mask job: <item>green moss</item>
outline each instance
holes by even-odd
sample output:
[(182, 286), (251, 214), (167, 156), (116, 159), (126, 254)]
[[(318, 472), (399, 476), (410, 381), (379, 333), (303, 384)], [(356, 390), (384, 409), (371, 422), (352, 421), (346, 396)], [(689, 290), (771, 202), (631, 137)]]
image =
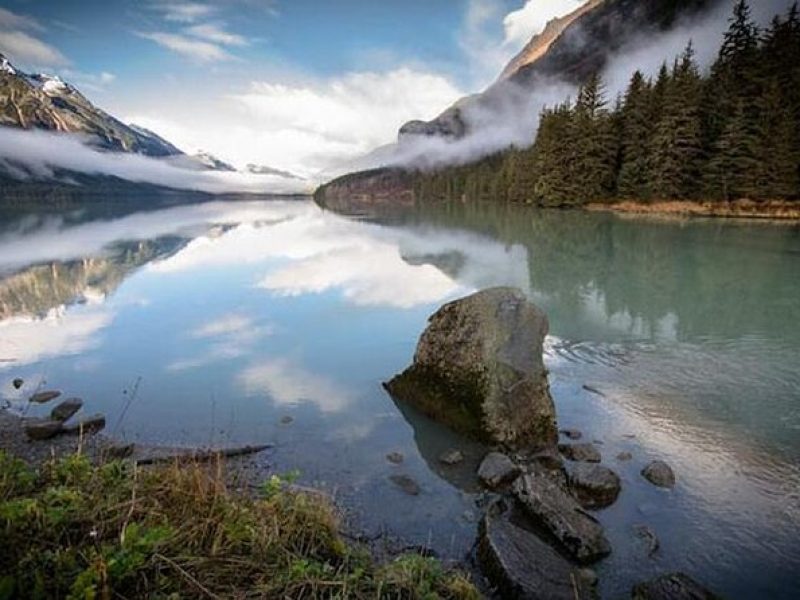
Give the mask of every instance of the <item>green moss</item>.
[(448, 426), (457, 431), (480, 441), (490, 442), (483, 421), (482, 401), (485, 395), (486, 383), (483, 377), (477, 375), (446, 381), (435, 373), (416, 366), (412, 366), (386, 384), (386, 388), (395, 399), (410, 404), (431, 418)]

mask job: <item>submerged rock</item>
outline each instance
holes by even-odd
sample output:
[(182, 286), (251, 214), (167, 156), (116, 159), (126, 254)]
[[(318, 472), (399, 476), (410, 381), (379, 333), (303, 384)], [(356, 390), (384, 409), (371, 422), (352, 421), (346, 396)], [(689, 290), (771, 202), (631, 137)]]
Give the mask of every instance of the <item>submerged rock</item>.
[(570, 471), (568, 476), (569, 486), (575, 496), (583, 507), (589, 509), (598, 509), (607, 507), (615, 502), (621, 490), (621, 481), (618, 475), (610, 469), (601, 465), (586, 463), (581, 463), (574, 466)]
[(484, 572), (499, 591), (502, 598), (517, 600), (578, 600), (595, 598), (596, 577), (592, 571), (577, 567), (564, 558), (538, 536), (514, 522), (512, 511), (501, 501), (490, 506), (481, 523), (479, 536), (478, 555)]
[(33, 394), (29, 399), (29, 402), (34, 403), (43, 404), (48, 402), (60, 396), (62, 392), (58, 391), (51, 390), (49, 391), (44, 391)]
[(68, 434), (82, 434), (84, 435), (96, 433), (104, 429), (106, 425), (106, 420), (104, 415), (100, 414), (95, 414), (68, 426), (64, 426), (63, 431)]
[(449, 466), (453, 466), (463, 462), (465, 457), (461, 451), (456, 449), (452, 449), (439, 456), (439, 462)]
[(571, 461), (576, 461), (597, 463), (601, 462), (601, 452), (591, 443), (582, 443), (578, 444), (559, 444), (558, 449), (564, 457)]
[(632, 593), (633, 600), (721, 600), (720, 597), (705, 588), (687, 575), (682, 573), (670, 573), (634, 586)]
[(582, 564), (590, 564), (610, 554), (611, 546), (606, 538), (602, 527), (595, 518), (588, 514), (557, 480), (543, 473), (532, 473), (519, 477), (514, 483), (513, 492), (528, 514), (557, 540), (568, 554)]
[(386, 457), (387, 461), (393, 464), (398, 465), (404, 462), (404, 455), (399, 452), (390, 452)]
[(412, 365), (385, 385), (393, 397), (416, 407), (428, 416), (483, 441), (517, 448), (553, 446), (557, 440), (554, 406), (542, 357), (542, 344), (548, 329), (547, 317), (518, 290), (511, 288), (492, 288), (447, 304), (433, 315), (419, 341)]
[(631, 452), (625, 451), (624, 451), (617, 454), (616, 459), (619, 461), (624, 462), (632, 460), (633, 456)]
[(651, 528), (646, 525), (640, 525), (642, 524), (633, 526), (637, 536), (646, 543), (648, 556), (651, 557), (656, 553), (660, 546), (660, 543), (656, 534)]
[(666, 488), (672, 488), (675, 484), (675, 476), (671, 467), (666, 463), (657, 459), (648, 464), (641, 472), (644, 477), (653, 484), (659, 487)]
[(507, 456), (498, 452), (491, 452), (485, 457), (480, 465), (478, 472), (478, 476), (485, 485), (493, 489), (501, 486), (514, 480), (520, 473), (519, 467)]
[(24, 383), (24, 380), (20, 378), (15, 378), (12, 382), (13, 387), (16, 389), (20, 389)]
[(392, 475), (389, 479), (404, 492), (409, 495), (416, 496), (420, 494), (420, 488), (416, 481), (411, 477), (407, 475)]
[(45, 440), (50, 439), (62, 432), (63, 426), (61, 422), (56, 420), (45, 418), (32, 418), (24, 420), (23, 425), (27, 437), (32, 440)]
[(50, 419), (64, 423), (66, 421), (76, 414), (83, 407), (83, 401), (79, 398), (70, 398), (63, 401), (53, 408), (50, 415)]

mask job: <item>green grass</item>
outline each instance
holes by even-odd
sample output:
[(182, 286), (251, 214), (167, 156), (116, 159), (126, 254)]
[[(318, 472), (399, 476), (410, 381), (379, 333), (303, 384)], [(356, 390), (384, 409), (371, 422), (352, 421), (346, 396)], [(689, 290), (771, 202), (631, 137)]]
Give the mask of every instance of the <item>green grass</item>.
[(0, 598), (69, 598), (73, 599), (152, 598), (339, 598), (472, 599), (480, 595), (462, 574), (446, 571), (438, 561), (417, 555), (405, 555), (385, 565), (376, 565), (365, 550), (346, 545), (339, 533), (336, 511), (324, 496), (291, 491), (280, 478), (272, 477), (258, 494), (243, 494), (230, 490), (222, 461), (209, 465), (195, 464), (137, 468), (130, 463), (116, 462), (94, 465), (82, 455), (51, 461), (35, 471), (0, 451)]

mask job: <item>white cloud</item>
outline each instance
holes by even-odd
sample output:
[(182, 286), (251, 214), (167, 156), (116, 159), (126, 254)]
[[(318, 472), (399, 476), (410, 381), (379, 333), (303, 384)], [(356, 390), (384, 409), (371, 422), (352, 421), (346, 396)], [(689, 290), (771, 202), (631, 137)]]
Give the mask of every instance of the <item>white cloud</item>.
[(126, 120), (151, 129), (190, 152), (203, 148), (238, 167), (252, 162), (290, 171), (308, 177), (332, 165), (361, 155), (377, 146), (395, 141), (399, 127), (411, 118), (433, 118), (440, 110), (462, 96), (463, 92), (443, 76), (403, 67), (386, 73), (356, 72), (334, 78), (298, 83), (256, 81), (250, 84), (249, 89), (209, 103), (175, 104), (175, 109), (161, 105), (127, 115)]
[(586, 0), (527, 0), (523, 7), (506, 15), (503, 21), (505, 33), (504, 44), (514, 46), (517, 51), (530, 41), (531, 37), (541, 32), (550, 20), (564, 16), (578, 8)]
[(175, 52), (186, 57), (203, 63), (230, 60), (234, 57), (218, 45), (205, 41), (194, 39), (178, 34), (163, 32), (137, 32), (136, 34), (141, 37), (155, 42), (163, 47)]
[(169, 187), (217, 193), (233, 192), (274, 193), (289, 193), (308, 192), (309, 183), (298, 180), (290, 180), (277, 176), (259, 175), (235, 172), (196, 171), (180, 168), (165, 161), (136, 154), (99, 152), (82, 143), (85, 139), (75, 135), (42, 131), (6, 129), (0, 139), (0, 158), (23, 164), (34, 174), (40, 177), (54, 177), (54, 168), (93, 174), (105, 174), (136, 182), (146, 182)]
[(248, 43), (244, 37), (227, 31), (220, 26), (211, 24), (202, 24), (189, 27), (184, 31), (195, 37), (201, 38), (213, 43), (234, 46), (246, 46)]
[(216, 11), (215, 7), (210, 5), (197, 2), (192, 2), (172, 1), (166, 0), (152, 4), (152, 8), (162, 13), (165, 19), (169, 21), (188, 23), (194, 22), (199, 19), (210, 16)]
[(5, 29), (26, 29), (30, 30), (43, 31), (44, 27), (33, 18), (31, 17), (14, 13), (9, 10), (0, 7), (0, 28)]
[(6, 9), (0, 8), (0, 52), (6, 55), (13, 61), (40, 66), (59, 66), (69, 64), (68, 59), (54, 47), (27, 32), (43, 32), (44, 28), (39, 22), (30, 17), (14, 13)]

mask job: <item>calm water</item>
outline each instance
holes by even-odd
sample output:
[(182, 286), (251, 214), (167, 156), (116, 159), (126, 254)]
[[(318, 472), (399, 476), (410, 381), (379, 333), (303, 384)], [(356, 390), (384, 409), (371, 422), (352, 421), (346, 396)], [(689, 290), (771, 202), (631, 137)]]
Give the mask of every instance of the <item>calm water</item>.
[[(587, 439), (601, 441), (604, 461), (620, 473), (625, 488), (618, 503), (598, 515), (607, 527), (615, 553), (599, 567), (605, 596), (625, 594), (634, 581), (669, 570), (684, 570), (730, 598), (797, 598), (800, 586), (800, 227), (715, 221), (667, 222), (625, 219), (609, 215), (468, 206), (441, 207), (383, 221), (349, 219), (323, 212), (306, 200), (200, 204), (92, 218), (91, 212), (3, 216), (0, 228), (0, 394), (20, 410), (29, 391), (41, 381), (85, 399), (88, 411), (108, 414), (109, 430), (129, 440), (162, 444), (276, 443), (265, 459), (278, 470), (300, 469), (304, 482), (331, 490), (358, 515), (367, 532), (393, 531), (412, 544), (430, 544), (446, 557), (459, 558), (469, 551), (475, 536), (475, 481), (469, 469), (483, 452), (390, 399), (379, 385), (407, 365), (429, 314), (445, 301), (491, 285), (517, 285), (548, 312), (552, 324), (547, 356), (561, 426), (582, 429)], [(672, 493), (647, 485), (637, 473), (647, 461), (658, 456), (673, 464), (680, 482)], [(639, 522), (649, 524), (660, 536), (662, 549), (651, 560), (632, 530)], [(469, 468), (449, 472), (436, 463), (439, 453), (455, 445), (467, 451)], [(412, 475), (423, 487), (420, 497), (407, 497), (387, 479), (396, 472)], [(406, 455), (402, 466), (389, 465), (384, 456), (395, 450)], [(618, 463), (614, 457), (624, 449), (635, 454), (631, 463)], [(29, 383), (18, 394), (9, 382), (19, 375)], [(584, 383), (605, 395), (586, 392)]]

